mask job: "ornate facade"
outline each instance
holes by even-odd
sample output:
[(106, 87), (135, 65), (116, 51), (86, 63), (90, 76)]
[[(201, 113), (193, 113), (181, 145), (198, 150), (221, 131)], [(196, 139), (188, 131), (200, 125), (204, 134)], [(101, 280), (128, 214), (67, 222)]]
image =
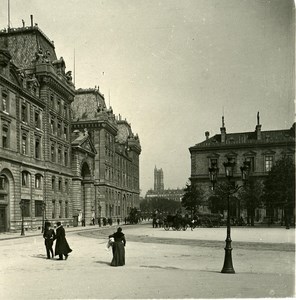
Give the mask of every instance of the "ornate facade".
[[(70, 71), (66, 72), (65, 60), (57, 58), (54, 45), (38, 27), (32, 24), (28, 27), (0, 31), (0, 228), (0, 232), (19, 230), (23, 216), (25, 230), (40, 228), (45, 218), (51, 221), (61, 221), (66, 225), (72, 225), (74, 219), (81, 215), (88, 225), (93, 217), (116, 216), (124, 217), (129, 208), (134, 206), (139, 193), (139, 156), (141, 149), (138, 138), (130, 134), (125, 146), (115, 141), (120, 126), (110, 112), (101, 112), (102, 120), (90, 125), (75, 120), (72, 128), (71, 104), (81, 93), (75, 90)], [(120, 173), (121, 185), (113, 183), (106, 177), (106, 168), (108, 176), (113, 173), (113, 182), (116, 174)], [(125, 154), (123, 149), (126, 145), (130, 151)], [(112, 159), (109, 154), (114, 151)], [(96, 125), (100, 130), (95, 132)], [(106, 202), (100, 199), (109, 199)], [(110, 170), (106, 167), (110, 165)]]
[[(133, 133), (130, 125), (126, 120), (122, 120), (120, 114), (118, 118), (114, 115), (112, 108), (107, 109), (104, 98), (98, 89), (78, 89), (72, 107), (73, 120), (72, 124), (74, 132), (80, 132), (87, 130), (90, 139), (96, 151), (93, 164), (92, 180), (93, 200), (91, 207), (93, 216), (96, 218), (104, 217), (109, 218), (121, 219), (128, 215), (131, 208), (135, 207), (139, 207), (139, 196), (140, 192), (139, 181), (139, 156), (141, 152), (140, 142), (137, 134)], [(88, 221), (88, 215), (85, 220)]]

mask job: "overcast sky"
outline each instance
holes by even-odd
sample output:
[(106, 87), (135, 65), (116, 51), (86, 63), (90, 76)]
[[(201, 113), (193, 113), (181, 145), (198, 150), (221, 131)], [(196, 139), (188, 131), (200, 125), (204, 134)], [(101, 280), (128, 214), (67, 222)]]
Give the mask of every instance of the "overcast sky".
[[(295, 118), (294, 101), (294, 31), (293, 1), (286, 0), (107, 0), (10, 0), (10, 15), (11, 27), (22, 27), (22, 18), (29, 26), (31, 13), (40, 28), (55, 44), (57, 56), (65, 58), (67, 70), (73, 70), (75, 49), (76, 62), (75, 83), (77, 88), (92, 88), (99, 85), (108, 106), (109, 101), (116, 115), (120, 114), (130, 122), (134, 133), (139, 133), (142, 149), (140, 164), (140, 183), (143, 197), (149, 188), (153, 188), (153, 171), (155, 166), (163, 169), (165, 188), (184, 187), (190, 176), (190, 154), (188, 148), (204, 140), (206, 130), (212, 135), (220, 132), (222, 114), (224, 110), (226, 132), (253, 131), (256, 125), (256, 115), (259, 110), (262, 130), (290, 128)], [(0, 29), (8, 26), (8, 0), (0, 0)]]

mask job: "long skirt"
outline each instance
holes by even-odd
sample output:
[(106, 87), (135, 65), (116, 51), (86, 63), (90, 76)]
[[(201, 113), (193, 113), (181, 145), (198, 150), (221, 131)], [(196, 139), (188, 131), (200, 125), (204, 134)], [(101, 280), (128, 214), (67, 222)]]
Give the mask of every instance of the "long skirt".
[(125, 265), (125, 250), (124, 246), (122, 242), (114, 242), (112, 246), (113, 258), (111, 262), (111, 266), (121, 266)]

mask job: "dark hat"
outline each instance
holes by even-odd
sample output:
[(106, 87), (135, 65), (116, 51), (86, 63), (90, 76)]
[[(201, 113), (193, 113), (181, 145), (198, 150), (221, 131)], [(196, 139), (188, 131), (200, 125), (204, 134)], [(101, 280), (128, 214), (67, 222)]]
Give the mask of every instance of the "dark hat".
[(122, 228), (120, 226), (117, 230), (117, 232), (122, 232)]
[(49, 221), (45, 221), (45, 222), (44, 226), (47, 227), (51, 226), (51, 223)]
[(58, 221), (56, 224), (58, 226), (62, 225), (60, 224), (62, 223)]

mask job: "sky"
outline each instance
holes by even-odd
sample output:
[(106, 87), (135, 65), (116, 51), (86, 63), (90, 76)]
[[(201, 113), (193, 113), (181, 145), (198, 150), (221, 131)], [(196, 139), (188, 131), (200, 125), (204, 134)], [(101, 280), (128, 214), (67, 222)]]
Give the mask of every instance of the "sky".
[[(183, 188), (190, 179), (190, 147), (205, 140), (205, 131), (209, 131), (211, 136), (220, 133), (222, 114), (225, 119), (225, 126), (228, 133), (255, 130), (257, 112), (259, 111), (262, 130), (289, 129), (295, 120), (295, 73), (294, 2), (289, 0), (85, 0), (10, 0), (10, 27), (22, 27), (22, 18), (29, 27), (31, 14), (41, 30), (54, 42), (57, 57), (63, 57), (68, 70), (74, 71), (74, 52), (75, 56), (75, 88), (93, 88), (97, 85), (105, 96), (106, 104), (111, 105), (115, 114), (127, 119), (134, 133), (138, 133), (142, 149), (140, 160), (140, 185), (142, 197), (154, 184), (154, 167), (163, 168), (165, 188)], [(0, 29), (7, 28), (8, 20), (8, 0), (0, 0)]]

